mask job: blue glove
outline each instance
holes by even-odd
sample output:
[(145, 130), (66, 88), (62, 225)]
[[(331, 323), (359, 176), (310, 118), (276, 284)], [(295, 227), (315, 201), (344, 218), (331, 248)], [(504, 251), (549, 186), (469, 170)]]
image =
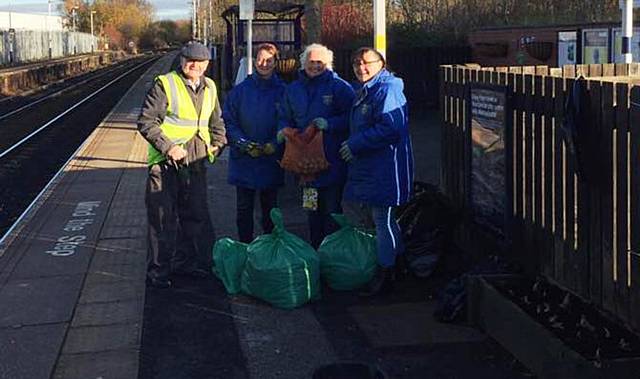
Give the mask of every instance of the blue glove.
[(283, 130), (279, 130), (276, 136), (276, 140), (278, 144), (281, 144), (285, 142), (286, 141), (286, 137), (284, 134)]
[(322, 117), (317, 117), (319, 118), (316, 118), (311, 122), (317, 129), (322, 130), (327, 130), (328, 128), (328, 123), (326, 119)]
[(347, 162), (349, 162), (353, 160), (354, 156), (349, 146), (348, 145), (347, 141), (344, 141), (341, 145), (339, 151), (341, 158)]

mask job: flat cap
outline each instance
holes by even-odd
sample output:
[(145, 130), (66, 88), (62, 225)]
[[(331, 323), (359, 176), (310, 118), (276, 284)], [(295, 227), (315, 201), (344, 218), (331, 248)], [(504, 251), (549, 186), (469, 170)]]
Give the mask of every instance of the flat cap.
[(187, 59), (198, 60), (202, 61), (211, 59), (211, 55), (209, 49), (201, 43), (197, 42), (189, 42), (185, 44), (181, 50), (181, 55)]

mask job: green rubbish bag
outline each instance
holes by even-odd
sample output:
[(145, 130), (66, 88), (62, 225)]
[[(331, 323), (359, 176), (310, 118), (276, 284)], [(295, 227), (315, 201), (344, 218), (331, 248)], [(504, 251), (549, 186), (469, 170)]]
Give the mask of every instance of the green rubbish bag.
[(247, 250), (248, 244), (236, 241), (230, 238), (222, 238), (217, 241), (213, 248), (213, 258), (214, 266), (212, 270), (217, 277), (221, 280), (226, 290), (230, 294), (236, 294), (240, 292), (240, 287), (241, 275), (244, 268), (247, 256)]
[(321, 275), (329, 287), (338, 290), (351, 290), (361, 287), (372, 279), (376, 269), (377, 259), (376, 253), (377, 249), (375, 236), (350, 224), (343, 214), (331, 214), (341, 228), (337, 231), (325, 237), (318, 250), (321, 264)]
[(277, 208), (273, 208), (269, 214), (274, 225), (273, 233), (260, 236), (249, 245), (247, 251), (247, 259), (241, 279), (241, 287), (243, 292), (261, 299), (276, 307), (288, 309), (294, 308), (313, 300), (320, 298), (320, 291), (319, 258), (314, 249), (307, 243), (298, 237), (284, 229), (281, 211)]

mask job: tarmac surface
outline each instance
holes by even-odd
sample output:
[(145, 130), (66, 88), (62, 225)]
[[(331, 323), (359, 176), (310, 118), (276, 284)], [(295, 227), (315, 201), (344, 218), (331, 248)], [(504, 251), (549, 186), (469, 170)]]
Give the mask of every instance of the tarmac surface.
[[(350, 292), (335, 292), (323, 287), (322, 299), (294, 310), (281, 310), (247, 296), (229, 296), (215, 277), (199, 280), (176, 276), (173, 288), (164, 290), (145, 288), (146, 224), (144, 193), (146, 174), (146, 144), (136, 131), (135, 122), (144, 95), (156, 75), (167, 70), (171, 63), (171, 55), (158, 61), (127, 94), (85, 144), (52, 189), (0, 249), (0, 378), (144, 378), (311, 378), (318, 367), (339, 362), (358, 362), (377, 368), (389, 378), (511, 378), (530, 377), (513, 358), (483, 333), (462, 324), (441, 324), (433, 318), (435, 292), (465, 267), (467, 258), (455, 250), (446, 256), (433, 277), (424, 281), (409, 277), (398, 283), (392, 294), (365, 300)], [(228, 150), (208, 171), (212, 228), (210, 238), (235, 237), (235, 189), (226, 183)], [(415, 116), (411, 124), (418, 180), (438, 183), (439, 131), (437, 115)], [(293, 178), (288, 177), (279, 199), (287, 230), (307, 239), (306, 217), (300, 206), (300, 195)]]

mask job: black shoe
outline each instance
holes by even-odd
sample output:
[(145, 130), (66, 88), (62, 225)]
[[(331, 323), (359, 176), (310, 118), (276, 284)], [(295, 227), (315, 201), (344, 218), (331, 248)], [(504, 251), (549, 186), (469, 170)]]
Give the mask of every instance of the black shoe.
[(162, 289), (170, 288), (172, 286), (172, 282), (168, 279), (160, 278), (153, 278), (147, 277), (146, 284), (150, 287)]
[(363, 290), (358, 293), (359, 296), (368, 297), (380, 295), (388, 292), (393, 289), (393, 283), (395, 279), (395, 266), (385, 267), (378, 266), (376, 272), (373, 277), (365, 287)]
[(396, 263), (395, 267), (396, 267), (395, 275), (396, 275), (395, 279), (398, 281), (402, 280), (408, 277), (410, 273), (409, 271), (409, 267), (408, 263), (404, 254), (399, 254), (396, 259)]
[(206, 270), (199, 268), (193, 268), (195, 269), (187, 270), (177, 270), (172, 273), (178, 276), (185, 276), (193, 278), (202, 279), (209, 277), (209, 272)]

